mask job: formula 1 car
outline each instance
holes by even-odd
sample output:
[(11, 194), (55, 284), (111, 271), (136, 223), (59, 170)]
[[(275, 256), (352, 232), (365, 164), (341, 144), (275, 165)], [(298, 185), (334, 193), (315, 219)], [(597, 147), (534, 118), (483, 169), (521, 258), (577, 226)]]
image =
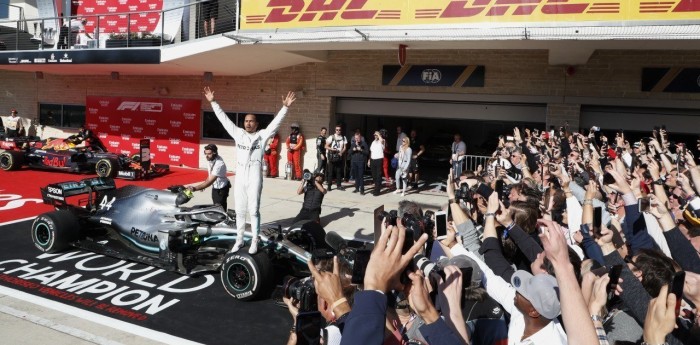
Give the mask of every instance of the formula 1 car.
[[(159, 176), (168, 172), (170, 167), (166, 164), (154, 164), (146, 163), (141, 159), (142, 155), (135, 155), (131, 157), (126, 155), (100, 151), (85, 147), (76, 147), (80, 140), (70, 137), (66, 139), (48, 139), (44, 141), (27, 141), (26, 147), (19, 147), (15, 146), (4, 152), (0, 153), (0, 168), (7, 171), (18, 169), (25, 165), (31, 168), (54, 170), (82, 173), (95, 173), (101, 177), (114, 177), (132, 180), (139, 179), (145, 179)], [(150, 152), (150, 141), (146, 139), (142, 141), (142, 151)]]
[[(192, 198), (191, 192), (182, 186), (173, 186), (164, 191), (131, 185), (116, 188), (112, 178), (90, 178), (79, 181), (52, 184), (40, 189), (44, 202), (54, 206), (57, 210), (37, 216), (31, 227), (32, 240), (39, 250), (51, 253), (65, 250), (71, 246), (114, 257), (138, 262), (187, 275), (216, 271), (220, 272), (222, 284), (228, 293), (239, 300), (257, 299), (272, 290), (285, 274), (300, 277), (309, 275), (307, 264), (313, 250), (325, 247), (325, 231), (320, 227), (293, 226), (286, 232), (273, 228), (261, 231), (258, 254), (249, 255), (246, 248), (234, 253), (229, 252), (236, 241), (235, 211), (225, 211), (218, 205), (181, 206)], [(247, 231), (244, 237), (251, 239), (251, 233)], [(278, 270), (284, 271), (284, 275), (275, 275)], [(76, 197), (79, 206), (74, 205)]]

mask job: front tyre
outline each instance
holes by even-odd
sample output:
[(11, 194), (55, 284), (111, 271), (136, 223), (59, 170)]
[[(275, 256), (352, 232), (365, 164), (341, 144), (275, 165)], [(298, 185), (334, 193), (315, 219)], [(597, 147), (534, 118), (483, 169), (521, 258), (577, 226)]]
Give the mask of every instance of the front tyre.
[(229, 253), (225, 256), (223, 265), (221, 267), (221, 280), (225, 290), (232, 296), (239, 300), (246, 301), (253, 300), (261, 297), (268, 291), (272, 284), (273, 280), (273, 269), (269, 258), (263, 249), (256, 254), (252, 255), (241, 251), (234, 253)]
[(107, 158), (99, 160), (96, 164), (95, 167), (96, 174), (100, 177), (114, 177), (116, 174), (116, 162)]
[(22, 165), (24, 153), (15, 151), (5, 151), (0, 154), (0, 168), (6, 171), (15, 170), (19, 169)]
[(34, 221), (31, 228), (33, 242), (36, 247), (43, 252), (52, 253), (58, 252), (64, 250), (69, 247), (70, 243), (79, 239), (79, 224), (77, 219), (70, 211), (63, 210), (56, 211), (45, 213), (37, 217)]

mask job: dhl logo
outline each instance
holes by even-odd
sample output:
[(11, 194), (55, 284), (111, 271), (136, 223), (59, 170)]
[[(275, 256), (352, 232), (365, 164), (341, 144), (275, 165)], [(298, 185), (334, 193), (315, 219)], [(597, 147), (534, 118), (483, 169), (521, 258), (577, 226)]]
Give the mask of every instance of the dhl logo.
[[(246, 1), (243, 7), (245, 20), (242, 28), (335, 26), (352, 25), (360, 23), (364, 25), (384, 25), (460, 23), (486, 21), (581, 21), (604, 20), (670, 20), (696, 18), (700, 9), (700, 1), (694, 0), (649, 1), (639, 0), (490, 0), (424, 0), (402, 1), (356, 0), (270, 0), (266, 1)], [(649, 14), (667, 13), (664, 17), (649, 17)]]

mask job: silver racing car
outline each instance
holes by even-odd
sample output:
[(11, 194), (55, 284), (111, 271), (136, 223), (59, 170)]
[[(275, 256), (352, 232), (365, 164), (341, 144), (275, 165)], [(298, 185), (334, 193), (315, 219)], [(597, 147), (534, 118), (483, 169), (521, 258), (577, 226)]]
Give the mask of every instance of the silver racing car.
[[(97, 177), (88, 179), (51, 184), (41, 189), (43, 202), (54, 206), (57, 210), (39, 215), (31, 226), (32, 241), (40, 251), (52, 253), (74, 247), (114, 257), (138, 262), (187, 275), (219, 271), (224, 288), (232, 296), (243, 301), (264, 297), (285, 275), (308, 276), (307, 262), (315, 249), (325, 249), (325, 231), (314, 222), (295, 225), (284, 231), (279, 227), (262, 230), (260, 236), (261, 251), (251, 256), (246, 250), (230, 253), (236, 238), (235, 213), (215, 205), (182, 206), (191, 199), (192, 193), (182, 186), (173, 186), (164, 191), (132, 185), (116, 188), (114, 179)], [(246, 231), (246, 239), (250, 239), (251, 233)]]

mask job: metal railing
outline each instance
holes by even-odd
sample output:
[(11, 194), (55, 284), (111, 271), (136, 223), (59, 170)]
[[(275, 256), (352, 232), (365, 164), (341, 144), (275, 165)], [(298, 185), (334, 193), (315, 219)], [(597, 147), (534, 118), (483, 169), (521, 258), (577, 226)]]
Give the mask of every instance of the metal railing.
[[(206, 36), (203, 29), (205, 7), (212, 0), (203, 0), (188, 4), (161, 10), (138, 11), (76, 16), (50, 17), (31, 19), (24, 18), (23, 9), (19, 6), (19, 15), (9, 17), (13, 20), (0, 21), (0, 50), (82, 49), (103, 48), (117, 48), (157, 46), (196, 39)], [(240, 0), (226, 4), (220, 3), (214, 34), (219, 34), (238, 30)], [(161, 22), (151, 31), (141, 30), (137, 24), (139, 18), (158, 18)], [(119, 32), (108, 32), (106, 28), (120, 21), (125, 28)], [(80, 32), (87, 27), (89, 32)]]
[(463, 163), (464, 167), (463, 166), (464, 171), (473, 171), (477, 170), (477, 168), (480, 164), (485, 170), (487, 161), (493, 157), (487, 156), (466, 155)]

